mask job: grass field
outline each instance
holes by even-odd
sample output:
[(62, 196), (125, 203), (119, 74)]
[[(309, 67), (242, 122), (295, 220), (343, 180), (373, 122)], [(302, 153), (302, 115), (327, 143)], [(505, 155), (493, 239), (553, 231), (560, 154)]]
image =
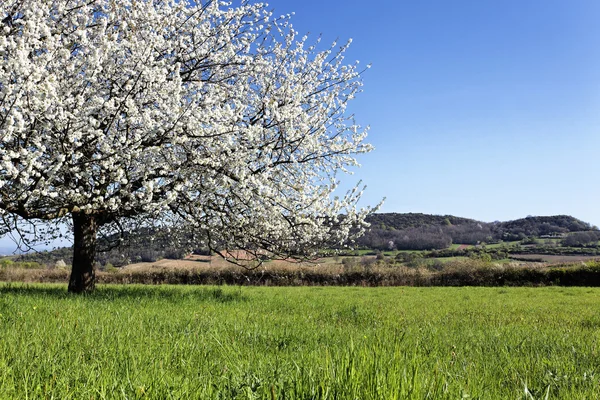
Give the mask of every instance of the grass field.
[(585, 262), (599, 259), (599, 256), (572, 255), (562, 255), (540, 254), (511, 254), (510, 257), (515, 258), (521, 260), (540, 260), (545, 263), (550, 264), (570, 263)]
[[(509, 242), (504, 242), (489, 244), (485, 244), (485, 248), (492, 249), (508, 247), (519, 244), (521, 242), (519, 241), (507, 241)], [(459, 244), (454, 243), (450, 245), (449, 249), (456, 250), (460, 248), (472, 248), (477, 247), (473, 245)]]
[(80, 297), (67, 295), (64, 285), (1, 284), (0, 289), (0, 398), (101, 399), (105, 398), (338, 399), (534, 399), (591, 399), (600, 397), (600, 289), (580, 288), (316, 288), (151, 286), (101, 286), (95, 294)]

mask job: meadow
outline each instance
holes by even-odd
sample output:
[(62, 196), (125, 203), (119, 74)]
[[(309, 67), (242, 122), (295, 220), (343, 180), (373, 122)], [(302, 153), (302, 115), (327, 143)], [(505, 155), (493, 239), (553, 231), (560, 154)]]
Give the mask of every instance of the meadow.
[(398, 287), (363, 288), (357, 287), (270, 287), (101, 285), (93, 295), (68, 296), (65, 285), (6, 283), (0, 285), (0, 398), (115, 399), (135, 398), (266, 399), (585, 399), (600, 397), (600, 289), (551, 287), (537, 288), (434, 287), (424, 288)]

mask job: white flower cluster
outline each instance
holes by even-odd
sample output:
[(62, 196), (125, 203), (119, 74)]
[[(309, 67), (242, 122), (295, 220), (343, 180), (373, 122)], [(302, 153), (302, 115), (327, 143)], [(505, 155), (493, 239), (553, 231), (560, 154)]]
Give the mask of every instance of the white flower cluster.
[(336, 186), (336, 172), (357, 165), (354, 155), (372, 150), (364, 141), (367, 132), (346, 115), (346, 103), (361, 90), (358, 65), (344, 65), (345, 45), (320, 52), (292, 29), (287, 17), (274, 18), (264, 5), (245, 2), (234, 8), (229, 3), (174, 0), (6, 0), (0, 3), (0, 208), (6, 216), (48, 221), (83, 212), (103, 225), (136, 218), (170, 218), (204, 233), (207, 244), (215, 248), (264, 248), (275, 253), (316, 248), (324, 242), (344, 243), (350, 234), (357, 234), (368, 210), (355, 210), (361, 191), (357, 188), (341, 198), (331, 198)]

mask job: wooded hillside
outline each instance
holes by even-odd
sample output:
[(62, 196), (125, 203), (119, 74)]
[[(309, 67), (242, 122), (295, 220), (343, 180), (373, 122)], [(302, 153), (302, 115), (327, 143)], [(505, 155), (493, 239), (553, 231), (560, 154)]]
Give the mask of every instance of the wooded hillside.
[(570, 216), (565, 215), (534, 217), (528, 217), (511, 221), (490, 223), (449, 215), (434, 215), (415, 213), (380, 213), (371, 215), (367, 219), (371, 226), (367, 233), (357, 241), (358, 246), (365, 248), (388, 250), (394, 249), (409, 250), (426, 250), (446, 248), (454, 243), (475, 245), (474, 244), (521, 240), (528, 238), (553, 237), (561, 237), (573, 232), (583, 232), (598, 231), (597, 227)]

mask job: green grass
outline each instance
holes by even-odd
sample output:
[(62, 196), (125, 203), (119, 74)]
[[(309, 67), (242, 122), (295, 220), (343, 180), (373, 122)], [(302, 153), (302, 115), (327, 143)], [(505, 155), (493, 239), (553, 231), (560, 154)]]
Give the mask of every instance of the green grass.
[(505, 399), (592, 399), (600, 395), (600, 289), (578, 288), (370, 288), (182, 287), (102, 286), (92, 296), (68, 296), (63, 285), (4, 285), (0, 285), (0, 398), (102, 399), (106, 398), (265, 399)]
[[(510, 241), (508, 242), (504, 242), (488, 244), (485, 245), (485, 248), (491, 249), (507, 247), (521, 243), (520, 241)], [(450, 249), (457, 250), (460, 246), (464, 246), (461, 244), (453, 244), (448, 248)], [(472, 245), (468, 245), (467, 244), (468, 248), (472, 248), (476, 246)]]
[(501, 242), (503, 243), (499, 243), (487, 244), (486, 243), (485, 248), (493, 249), (498, 248), (508, 247), (513, 243), (520, 243), (518, 242)]
[(547, 243), (545, 242), (552, 243), (559, 243), (564, 239), (560, 238), (539, 238), (539, 240), (543, 243)]
[(444, 264), (449, 263), (464, 261), (469, 260), (469, 257), (459, 256), (455, 256), (453, 257), (445, 257), (433, 258), (429, 258), (423, 259), (427, 262), (432, 261), (438, 261), (444, 263)]

